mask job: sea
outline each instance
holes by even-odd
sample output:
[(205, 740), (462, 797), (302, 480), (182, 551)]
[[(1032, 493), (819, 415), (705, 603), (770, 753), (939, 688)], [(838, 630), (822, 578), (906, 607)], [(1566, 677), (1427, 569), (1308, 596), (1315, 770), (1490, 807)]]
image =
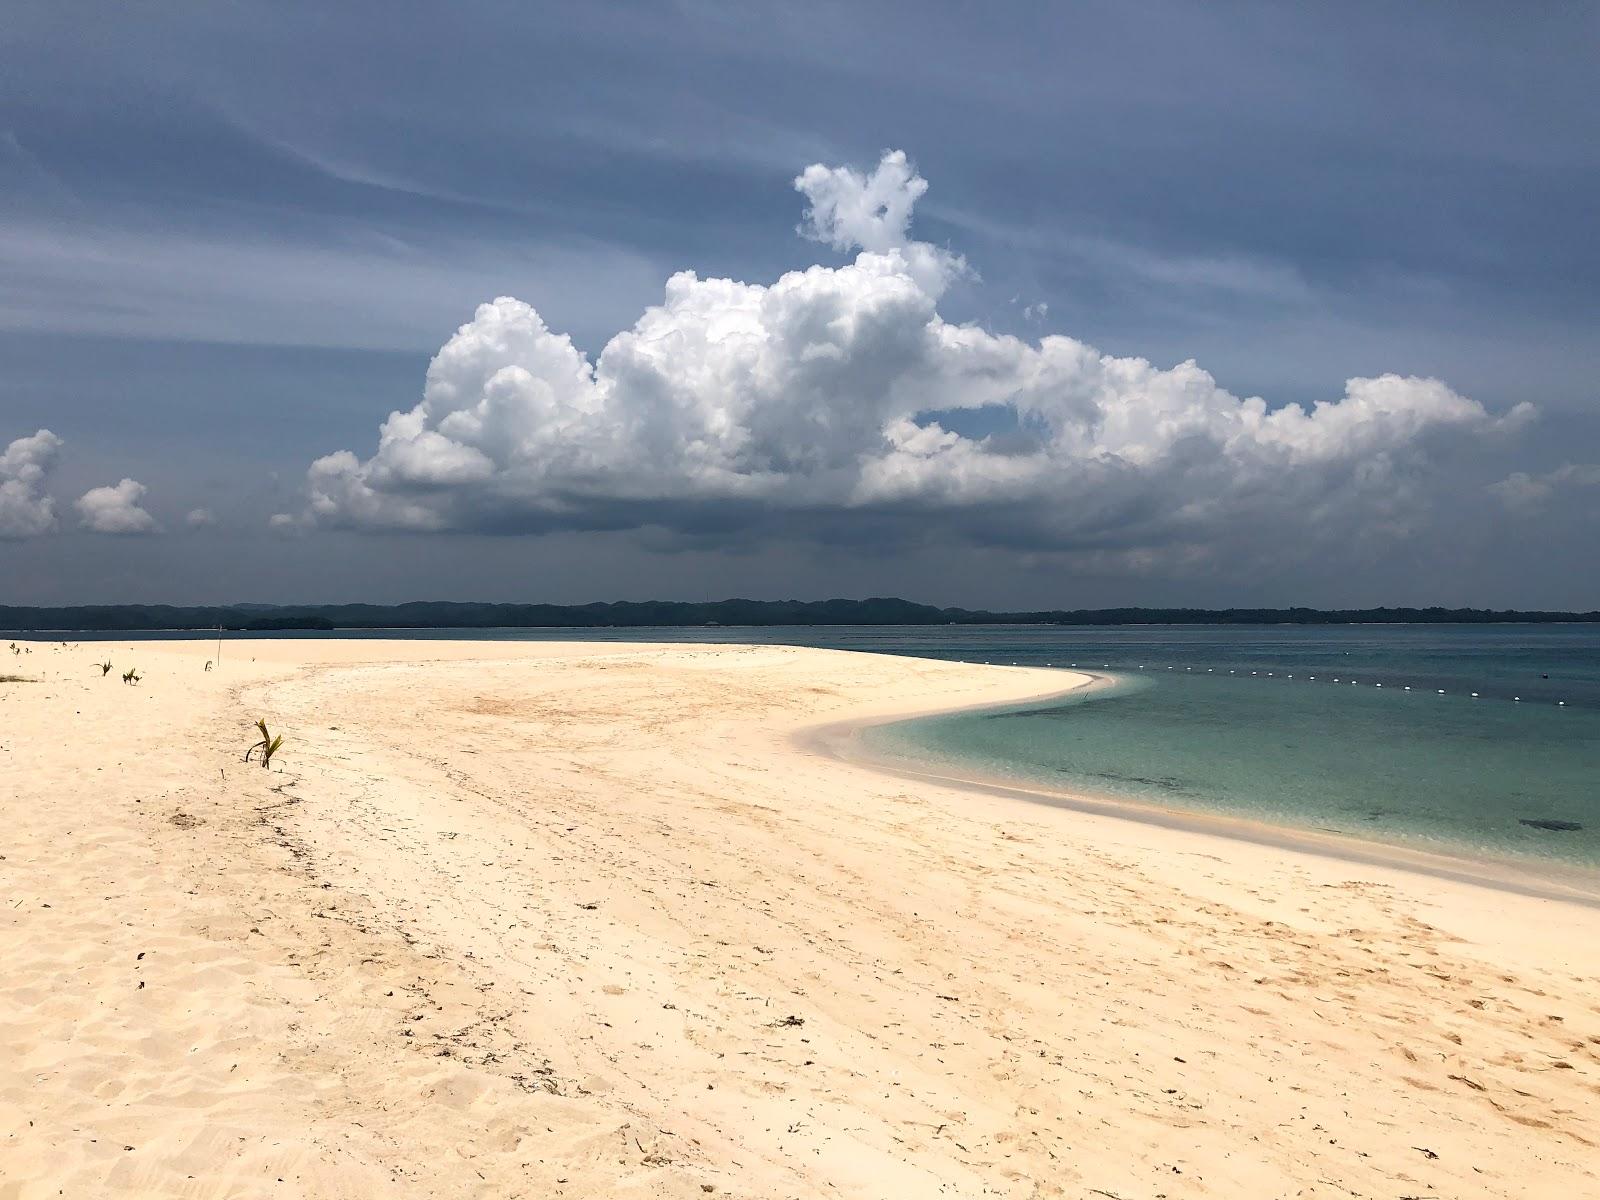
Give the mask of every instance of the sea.
[[(862, 734), (869, 752), (1050, 792), (1107, 798), (1165, 810), (1224, 815), (1464, 857), (1600, 872), (1600, 624), (1499, 625), (1199, 626), (991, 626), (352, 631), (291, 636), (778, 643), (971, 662), (1087, 670), (1106, 681), (1098, 688), (1054, 701), (922, 718), (876, 727)], [(190, 635), (115, 633), (108, 640)]]

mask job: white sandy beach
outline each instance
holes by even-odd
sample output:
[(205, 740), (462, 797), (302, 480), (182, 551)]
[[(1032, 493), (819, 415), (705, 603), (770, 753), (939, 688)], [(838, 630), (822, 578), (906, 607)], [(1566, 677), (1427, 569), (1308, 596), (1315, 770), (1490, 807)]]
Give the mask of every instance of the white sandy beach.
[[(827, 756), (798, 734), (827, 723), (1059, 693), (1081, 675), (779, 647), (285, 640), (228, 642), (214, 672), (215, 642), (43, 644), (0, 667), (33, 680), (0, 687), (0, 1198), (66, 1197), (979, 1197), (1168, 1197), (1600, 1197), (1600, 908), (895, 776)], [(270, 772), (240, 762), (259, 716), (287, 740)]]

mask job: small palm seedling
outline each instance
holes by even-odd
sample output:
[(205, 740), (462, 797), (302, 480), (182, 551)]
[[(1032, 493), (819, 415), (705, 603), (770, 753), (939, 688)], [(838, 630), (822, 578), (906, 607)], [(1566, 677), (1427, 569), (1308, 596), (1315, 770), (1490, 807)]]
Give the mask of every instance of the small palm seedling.
[(265, 719), (257, 721), (257, 727), (262, 736), (260, 740), (250, 747), (246, 754), (244, 761), (249, 762), (252, 755), (257, 749), (261, 750), (261, 765), (265, 768), (269, 767), (270, 760), (284, 742), (281, 734), (274, 736), (270, 734)]
[(103, 679), (112, 670), (113, 664), (108, 661), (98, 665), (100, 666)]
[(137, 684), (141, 678), (137, 673), (136, 669), (131, 668), (122, 675), (122, 679), (125, 684)]

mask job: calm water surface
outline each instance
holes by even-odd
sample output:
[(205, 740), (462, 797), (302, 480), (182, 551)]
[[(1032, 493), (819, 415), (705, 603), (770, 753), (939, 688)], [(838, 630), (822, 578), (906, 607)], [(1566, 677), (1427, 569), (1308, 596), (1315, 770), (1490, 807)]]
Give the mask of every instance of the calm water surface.
[(1058, 633), (1002, 659), (996, 646), (989, 661), (1067, 662), (1113, 674), (1116, 686), (1082, 698), (997, 711), (928, 718), (870, 731), (868, 740), (880, 751), (941, 760), (991, 775), (1195, 811), (1220, 813), (1451, 852), (1600, 867), (1600, 630), (1593, 627), (1407, 627), (1123, 629), (1063, 637)]
[(1116, 676), (1115, 686), (1082, 698), (1003, 710), (920, 719), (868, 732), (874, 749), (1026, 782), (1203, 812), (1223, 813), (1447, 851), (1490, 854), (1600, 868), (1600, 626), (1247, 626), (1076, 628), (1012, 627), (391, 631), (326, 636), (540, 640), (642, 640), (797, 644), (977, 662), (1084, 668)]

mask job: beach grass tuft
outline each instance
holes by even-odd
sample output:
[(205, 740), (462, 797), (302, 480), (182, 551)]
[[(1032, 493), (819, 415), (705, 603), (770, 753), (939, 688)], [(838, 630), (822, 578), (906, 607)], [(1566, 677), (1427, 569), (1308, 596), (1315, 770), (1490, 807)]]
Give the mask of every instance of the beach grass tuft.
[(269, 765), (272, 757), (283, 744), (283, 735), (271, 736), (264, 718), (257, 721), (257, 727), (262, 736), (261, 740), (252, 745), (247, 751), (244, 761), (249, 762), (253, 754), (257, 749), (261, 750), (261, 765), (266, 769)]

